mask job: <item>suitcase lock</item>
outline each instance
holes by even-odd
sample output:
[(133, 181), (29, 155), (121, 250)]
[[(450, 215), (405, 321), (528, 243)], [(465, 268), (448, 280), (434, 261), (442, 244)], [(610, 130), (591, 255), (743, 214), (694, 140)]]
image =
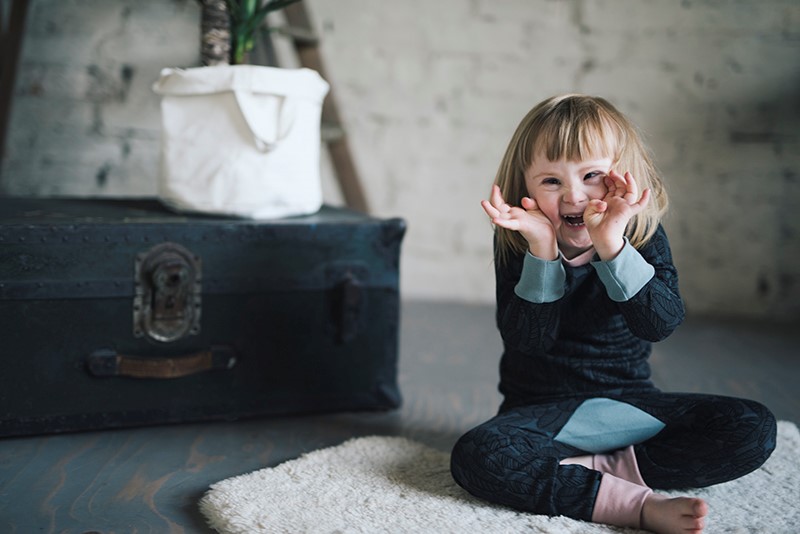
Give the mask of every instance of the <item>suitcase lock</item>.
[(181, 245), (167, 242), (157, 245), (148, 251), (137, 255), (135, 262), (135, 294), (133, 308), (133, 331), (135, 337), (148, 337), (159, 342), (173, 342), (189, 335), (199, 334), (200, 328), (201, 302), (201, 260)]

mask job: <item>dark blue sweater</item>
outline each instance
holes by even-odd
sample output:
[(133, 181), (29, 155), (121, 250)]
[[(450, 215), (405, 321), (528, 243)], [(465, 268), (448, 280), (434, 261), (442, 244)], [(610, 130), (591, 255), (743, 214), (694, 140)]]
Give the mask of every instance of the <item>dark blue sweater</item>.
[[(644, 247), (637, 251), (627, 244), (626, 257), (646, 266), (653, 274), (635, 286), (636, 294), (620, 296), (608, 271), (614, 262), (593, 262), (576, 268), (565, 265), (556, 284), (563, 284), (563, 295), (560, 287), (543, 289), (545, 293), (558, 295), (552, 302), (531, 302), (514, 292), (522, 276), (531, 276), (528, 269), (523, 270), (525, 255), (514, 256), (505, 264), (496, 261), (497, 322), (504, 345), (500, 368), (500, 391), (506, 397), (500, 411), (516, 406), (551, 400), (565, 396), (614, 396), (629, 392), (653, 391), (648, 360), (651, 350), (651, 342), (665, 339), (684, 319), (684, 306), (679, 294), (677, 273), (672, 261), (668, 240), (661, 226)], [(625, 270), (617, 264), (619, 279), (626, 278)], [(537, 278), (533, 285), (544, 283)]]

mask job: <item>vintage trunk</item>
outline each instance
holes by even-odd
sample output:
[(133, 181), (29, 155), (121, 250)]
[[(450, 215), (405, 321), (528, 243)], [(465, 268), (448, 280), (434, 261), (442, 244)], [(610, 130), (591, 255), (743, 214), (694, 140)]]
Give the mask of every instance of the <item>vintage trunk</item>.
[(294, 413), (392, 409), (401, 403), (396, 377), (399, 310), (398, 275), (399, 249), (406, 226), (401, 219), (382, 220), (327, 206), (313, 216), (264, 221), (174, 214), (153, 200), (0, 199), (0, 340), (3, 365), (0, 371), (0, 436)]

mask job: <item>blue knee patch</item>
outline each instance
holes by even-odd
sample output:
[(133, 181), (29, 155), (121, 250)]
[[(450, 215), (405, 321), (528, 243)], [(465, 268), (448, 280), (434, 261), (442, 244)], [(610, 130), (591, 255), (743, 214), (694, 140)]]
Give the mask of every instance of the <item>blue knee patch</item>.
[(664, 423), (647, 413), (629, 404), (606, 398), (593, 398), (585, 401), (580, 405), (554, 439), (560, 442), (590, 453), (600, 453), (618, 449), (642, 442), (656, 435), (665, 427)]

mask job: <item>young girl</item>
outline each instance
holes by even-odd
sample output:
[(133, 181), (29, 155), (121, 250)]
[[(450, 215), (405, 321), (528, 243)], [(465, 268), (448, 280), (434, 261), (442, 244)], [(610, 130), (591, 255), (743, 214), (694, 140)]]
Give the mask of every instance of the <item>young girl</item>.
[(652, 342), (666, 338), (683, 320), (684, 311), (667, 237), (659, 222), (667, 207), (666, 191), (638, 134), (626, 118), (604, 99), (579, 95), (553, 96), (533, 108), (518, 126), (502, 160), (490, 198), (481, 204), (495, 226), (497, 322), (505, 346), (500, 365), (500, 392), (505, 396), (498, 415), (464, 435), (454, 447), (450, 465), (455, 481), (475, 496), (519, 510), (663, 532), (701, 532), (709, 509), (703, 499), (687, 497), (668, 498), (651, 490), (708, 486), (738, 478), (760, 467), (775, 447), (776, 422), (769, 410), (756, 402), (719, 396), (662, 393), (651, 383), (648, 361)]

